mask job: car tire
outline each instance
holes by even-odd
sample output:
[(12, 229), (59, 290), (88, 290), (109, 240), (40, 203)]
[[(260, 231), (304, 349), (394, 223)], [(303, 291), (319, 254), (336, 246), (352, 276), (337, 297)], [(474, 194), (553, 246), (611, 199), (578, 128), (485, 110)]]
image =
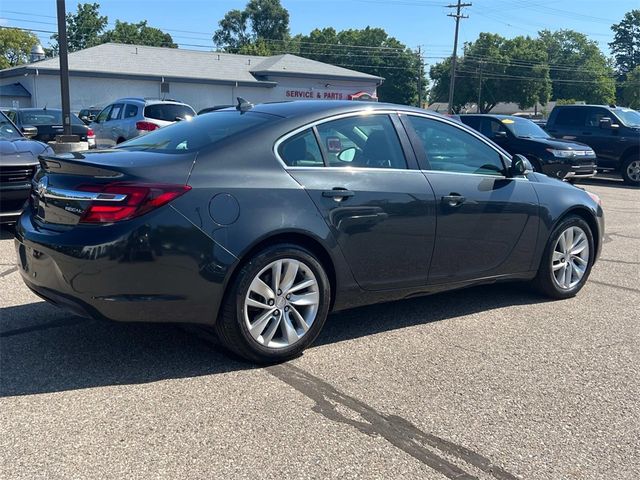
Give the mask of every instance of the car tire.
[(621, 168), (621, 175), (625, 183), (634, 186), (640, 186), (640, 156), (630, 156), (625, 159), (622, 163)]
[(302, 247), (291, 244), (279, 244), (267, 248), (255, 254), (242, 266), (229, 285), (220, 313), (214, 328), (222, 346), (232, 353), (252, 362), (266, 364), (282, 362), (296, 357), (315, 340), (326, 320), (330, 307), (331, 287), (324, 267), (312, 253)]
[[(554, 299), (563, 299), (573, 297), (580, 291), (588, 279), (595, 257), (595, 252), (593, 234), (588, 224), (580, 216), (569, 216), (560, 222), (554, 229), (548, 240), (537, 275), (533, 282), (534, 287), (543, 294)], [(572, 245), (568, 246), (567, 238)]]

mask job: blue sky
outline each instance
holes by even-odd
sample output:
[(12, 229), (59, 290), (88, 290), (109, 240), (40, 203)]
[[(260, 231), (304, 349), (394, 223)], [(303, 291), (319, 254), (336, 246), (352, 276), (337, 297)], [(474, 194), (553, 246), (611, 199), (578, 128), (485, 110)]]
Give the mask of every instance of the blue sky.
[[(381, 27), (411, 48), (422, 47), (427, 63), (434, 63), (451, 52), (453, 41), (453, 19), (446, 16), (449, 10), (443, 6), (451, 2), (443, 0), (280, 0), (290, 13), (291, 34), (307, 33), (314, 28), (333, 27), (338, 30), (352, 28)], [(464, 11), (471, 17), (461, 22), (461, 42), (474, 40), (479, 32), (486, 31), (508, 36), (523, 35), (535, 35), (538, 30), (569, 28), (585, 33), (598, 42), (606, 54), (612, 37), (610, 25), (619, 21), (627, 11), (640, 6), (637, 0), (500, 0), (466, 0), (474, 4)], [(149, 24), (169, 31), (181, 48), (212, 49), (211, 33), (217, 28), (217, 23), (229, 9), (244, 7), (247, 0), (94, 0), (101, 4), (101, 12), (109, 17), (110, 25), (117, 19), (132, 22), (147, 19)], [(19, 2), (3, 2), (0, 6), (0, 25), (45, 30), (55, 30), (55, 0), (23, 0)], [(67, 11), (75, 11), (78, 1), (67, 0)], [(39, 33), (44, 43), (51, 34)]]

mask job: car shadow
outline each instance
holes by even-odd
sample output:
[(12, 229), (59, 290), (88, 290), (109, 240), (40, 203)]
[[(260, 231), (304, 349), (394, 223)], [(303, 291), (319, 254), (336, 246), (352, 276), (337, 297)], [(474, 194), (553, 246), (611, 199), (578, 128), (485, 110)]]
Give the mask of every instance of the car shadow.
[[(145, 383), (168, 379), (194, 377), (247, 369), (259, 368), (229, 356), (206, 336), (194, 334), (194, 329), (172, 324), (113, 323), (86, 319), (71, 315), (44, 302), (3, 308), (0, 315), (0, 397), (55, 392), (94, 387)], [(339, 312), (331, 315), (315, 345), (326, 345), (373, 334), (433, 322), (512, 305), (537, 303), (545, 300), (516, 284), (504, 284), (471, 289)]]
[(576, 184), (576, 186), (590, 186), (588, 185), (611, 187), (609, 188), (625, 189), (638, 190), (638, 187), (626, 184), (621, 177), (617, 176), (604, 176), (598, 175), (598, 176), (586, 179), (580, 179)]
[(14, 237), (14, 230), (13, 225), (1, 225), (0, 228), (0, 240), (6, 240), (13, 239)]

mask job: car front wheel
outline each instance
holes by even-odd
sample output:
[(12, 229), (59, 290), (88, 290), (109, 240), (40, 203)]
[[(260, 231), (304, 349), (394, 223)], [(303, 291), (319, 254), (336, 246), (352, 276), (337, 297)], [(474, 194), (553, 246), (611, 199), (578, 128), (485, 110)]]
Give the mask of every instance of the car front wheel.
[(558, 299), (568, 298), (576, 295), (585, 284), (590, 273), (594, 260), (595, 253), (593, 235), (589, 226), (582, 218), (575, 216), (570, 216), (559, 224), (552, 233), (547, 244), (538, 273), (534, 281), (535, 286), (544, 294), (550, 297)]
[(297, 246), (284, 244), (270, 247), (255, 255), (244, 265), (236, 276), (225, 299), (221, 313), (215, 326), (216, 334), (225, 348), (247, 360), (263, 363), (276, 363), (296, 357), (317, 337), (327, 317), (330, 303), (330, 283), (322, 265), (311, 252)]

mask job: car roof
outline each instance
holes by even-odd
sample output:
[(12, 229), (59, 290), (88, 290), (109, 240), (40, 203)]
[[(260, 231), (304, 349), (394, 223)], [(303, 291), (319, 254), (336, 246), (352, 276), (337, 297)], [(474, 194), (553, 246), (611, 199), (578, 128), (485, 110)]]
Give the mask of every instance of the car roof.
[(189, 105), (185, 103), (177, 100), (171, 99), (148, 98), (138, 97), (124, 97), (113, 101), (109, 103), (111, 104), (125, 102), (136, 102), (147, 105), (158, 104), (168, 104)]
[(326, 114), (327, 116), (360, 111), (398, 110), (408, 112), (413, 112), (436, 117), (446, 117), (435, 112), (404, 105), (385, 103), (356, 101), (350, 100), (338, 101), (340, 100), (296, 100), (290, 101), (264, 103), (255, 105), (251, 110), (252, 111), (274, 115), (287, 118), (292, 118), (317, 115)]

